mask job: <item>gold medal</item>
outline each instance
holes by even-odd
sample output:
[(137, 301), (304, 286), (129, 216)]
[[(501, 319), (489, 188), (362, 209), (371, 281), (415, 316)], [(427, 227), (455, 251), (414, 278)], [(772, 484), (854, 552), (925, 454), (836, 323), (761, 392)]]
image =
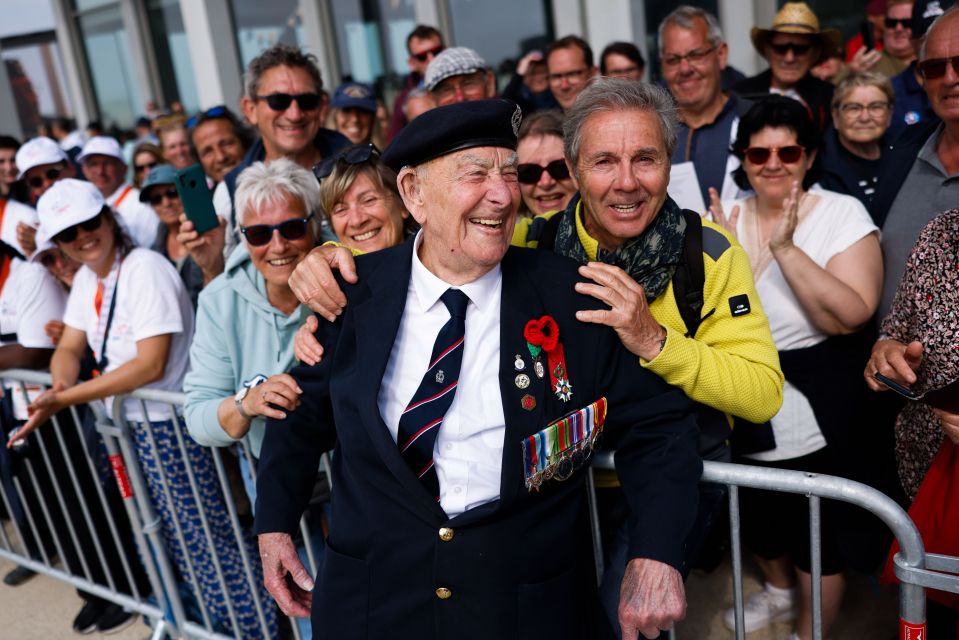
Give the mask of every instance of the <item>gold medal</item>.
[(529, 376), (525, 374), (521, 373), (515, 377), (515, 385), (520, 389), (525, 389), (529, 387), (531, 381)]

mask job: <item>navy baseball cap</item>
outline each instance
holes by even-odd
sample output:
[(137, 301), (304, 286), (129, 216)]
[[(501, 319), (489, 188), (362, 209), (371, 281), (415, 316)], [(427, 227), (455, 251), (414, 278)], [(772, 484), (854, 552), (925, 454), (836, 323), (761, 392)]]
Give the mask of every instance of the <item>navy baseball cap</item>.
[(402, 129), (383, 153), (382, 161), (396, 172), (405, 166), (415, 166), (447, 154), (464, 149), (486, 146), (503, 147), (513, 150), (517, 148), (517, 136), (522, 118), (522, 111), (516, 103), (501, 98), (463, 102), (431, 109), (415, 119)]
[(375, 113), (377, 109), (377, 103), (372, 87), (364, 84), (352, 82), (346, 82), (337, 87), (332, 98), (331, 103), (331, 108), (359, 108), (370, 112)]

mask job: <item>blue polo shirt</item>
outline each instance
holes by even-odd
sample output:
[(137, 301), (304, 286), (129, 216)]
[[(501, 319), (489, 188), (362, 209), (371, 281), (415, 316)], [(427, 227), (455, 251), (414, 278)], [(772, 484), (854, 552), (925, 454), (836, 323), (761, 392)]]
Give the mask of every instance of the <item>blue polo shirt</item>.
[(895, 140), (906, 127), (928, 119), (933, 114), (929, 100), (924, 90), (917, 80), (915, 74), (916, 61), (914, 61), (906, 70), (891, 79), (895, 95), (895, 102), (890, 126), (886, 135), (888, 140)]

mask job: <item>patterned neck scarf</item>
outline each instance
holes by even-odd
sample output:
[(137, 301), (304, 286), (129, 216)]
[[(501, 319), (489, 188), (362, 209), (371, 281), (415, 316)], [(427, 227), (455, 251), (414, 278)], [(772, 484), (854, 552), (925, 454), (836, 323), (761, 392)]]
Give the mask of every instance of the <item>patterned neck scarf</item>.
[(562, 214), (555, 240), (554, 252), (584, 264), (592, 259), (621, 268), (643, 287), (648, 302), (652, 302), (667, 289), (677, 266), (681, 263), (686, 223), (681, 210), (671, 198), (667, 197), (662, 207), (648, 228), (638, 236), (629, 240), (612, 252), (595, 247), (595, 258), (589, 254), (580, 237), (578, 227), (585, 232), (582, 222), (582, 210), (580, 194), (576, 194)]

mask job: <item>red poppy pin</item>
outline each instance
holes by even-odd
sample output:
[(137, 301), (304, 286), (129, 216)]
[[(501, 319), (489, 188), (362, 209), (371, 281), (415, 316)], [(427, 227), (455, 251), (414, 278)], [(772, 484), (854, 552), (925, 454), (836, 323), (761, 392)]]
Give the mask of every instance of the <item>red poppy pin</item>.
[(528, 349), (533, 359), (537, 360), (541, 353), (545, 351), (547, 358), (547, 370), (549, 371), (551, 387), (559, 399), (564, 402), (568, 402), (572, 396), (572, 387), (569, 381), (568, 371), (562, 344), (559, 339), (560, 335), (558, 324), (552, 316), (545, 315), (540, 318), (528, 321), (524, 329), (524, 337), (527, 342)]

